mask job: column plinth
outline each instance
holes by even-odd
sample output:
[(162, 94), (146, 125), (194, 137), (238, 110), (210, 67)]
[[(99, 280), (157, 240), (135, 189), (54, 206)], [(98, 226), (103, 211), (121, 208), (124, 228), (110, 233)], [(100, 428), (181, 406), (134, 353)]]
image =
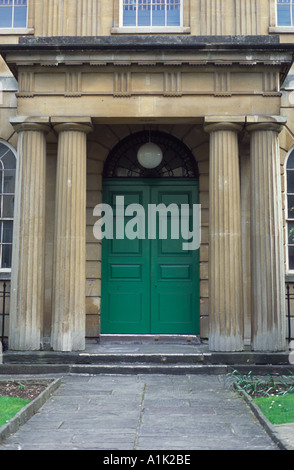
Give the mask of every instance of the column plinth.
[(92, 129), (90, 125), (77, 123), (62, 123), (55, 126), (58, 136), (58, 150), (55, 225), (54, 246), (53, 281), (52, 318), (51, 345), (54, 350), (61, 351), (85, 350), (85, 337), (86, 263), (86, 146), (87, 133)]
[(211, 351), (238, 351), (243, 350), (243, 305), (242, 286), (241, 231), (240, 184), (238, 142), (238, 132), (242, 129), (241, 125), (230, 123), (217, 123), (206, 126), (205, 130), (210, 133), (210, 173), (209, 238), (209, 320), (210, 324), (209, 345)]
[(286, 348), (286, 324), (284, 272), (283, 236), (280, 163), (278, 135), (283, 127), (277, 123), (259, 123), (250, 125), (246, 128), (251, 134), (251, 238), (252, 320), (252, 349), (262, 351), (280, 351)]
[(44, 291), (45, 245), (45, 199), (46, 177), (46, 135), (50, 128), (49, 125), (32, 122), (13, 122), (14, 127), (18, 133), (18, 153), (16, 179), (16, 188), (14, 212), (14, 224), (12, 266), (9, 336), (9, 348), (13, 350), (39, 350), (41, 346), (43, 333)]

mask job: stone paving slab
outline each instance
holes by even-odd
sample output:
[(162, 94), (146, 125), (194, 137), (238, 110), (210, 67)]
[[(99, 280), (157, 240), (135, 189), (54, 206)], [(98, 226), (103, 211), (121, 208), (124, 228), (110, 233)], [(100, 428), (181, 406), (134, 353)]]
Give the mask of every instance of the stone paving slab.
[(233, 392), (223, 376), (199, 375), (195, 376), (153, 375), (99, 375), (95, 376), (66, 376), (62, 378), (61, 386), (37, 413), (12, 436), (0, 444), (0, 450), (162, 450), (278, 450), (276, 445), (262, 427), (244, 400)]
[(289, 448), (289, 450), (294, 450), (294, 423), (286, 423), (288, 424), (275, 425), (273, 426), (274, 428), (279, 434), (284, 441), (288, 444)]

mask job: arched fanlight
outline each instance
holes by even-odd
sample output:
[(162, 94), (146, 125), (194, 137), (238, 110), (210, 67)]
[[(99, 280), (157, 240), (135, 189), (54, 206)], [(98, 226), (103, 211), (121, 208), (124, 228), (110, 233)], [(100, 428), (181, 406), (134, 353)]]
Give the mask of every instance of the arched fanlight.
[(140, 164), (143, 168), (149, 169), (153, 169), (159, 166), (161, 163), (163, 159), (163, 154), (161, 148), (157, 145), (151, 142), (148, 142), (140, 147), (137, 154), (137, 158)]
[[(130, 177), (149, 178), (198, 178), (198, 170), (196, 162), (193, 155), (189, 149), (184, 143), (170, 134), (162, 132), (144, 130), (127, 136), (114, 147), (110, 153), (105, 163), (103, 174), (103, 178), (126, 178)], [(138, 149), (141, 150), (148, 143), (153, 145), (153, 152), (151, 152), (152, 157), (145, 152), (140, 164), (138, 158)], [(156, 146), (156, 152), (154, 152), (154, 146)], [(154, 154), (158, 156), (154, 159)]]

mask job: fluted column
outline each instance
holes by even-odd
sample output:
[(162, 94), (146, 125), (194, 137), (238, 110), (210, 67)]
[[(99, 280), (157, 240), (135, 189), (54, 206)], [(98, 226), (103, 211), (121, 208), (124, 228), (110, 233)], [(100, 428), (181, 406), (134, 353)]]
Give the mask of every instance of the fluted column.
[(85, 251), (86, 247), (86, 151), (87, 132), (91, 130), (90, 124), (72, 123), (63, 123), (55, 126), (58, 136), (57, 186), (56, 193), (56, 203), (54, 249), (52, 320), (51, 345), (54, 350), (65, 351), (83, 350), (85, 346), (85, 291), (86, 275), (85, 271), (86, 259)]
[(11, 292), (9, 331), (9, 348), (13, 350), (39, 350), (41, 346), (43, 321), (44, 301), (44, 272), (45, 250), (45, 198), (46, 176), (46, 134), (49, 130), (49, 125), (32, 122), (19, 122), (12, 122), (18, 134), (18, 149), (14, 219)]
[(241, 227), (239, 159), (238, 148), (238, 133), (241, 129), (241, 125), (228, 123), (206, 125), (205, 130), (210, 133), (210, 174), (209, 237), (209, 317), (210, 325), (209, 346), (212, 351), (236, 351), (243, 350), (243, 313), (242, 290)]
[(267, 123), (250, 124), (247, 128), (251, 133), (251, 260), (252, 298), (252, 349), (263, 351), (275, 351), (284, 350), (286, 337), (285, 328), (286, 315), (285, 310), (283, 236), (282, 210), (281, 199), (281, 182), (278, 134), (282, 128), (279, 123)]

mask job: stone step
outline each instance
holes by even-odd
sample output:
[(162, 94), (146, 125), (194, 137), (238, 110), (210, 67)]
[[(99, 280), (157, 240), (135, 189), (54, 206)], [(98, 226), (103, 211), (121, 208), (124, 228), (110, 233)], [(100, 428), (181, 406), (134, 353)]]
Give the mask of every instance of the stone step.
[(118, 363), (90, 364), (67, 364), (13, 363), (5, 363), (0, 366), (0, 377), (3, 375), (41, 375), (64, 374), (85, 374), (89, 375), (108, 374), (126, 374), (130, 375), (143, 374), (166, 374), (175, 375), (210, 374), (219, 375), (228, 374), (234, 370), (238, 370), (241, 373), (248, 373), (250, 370), (254, 375), (277, 374), (287, 375), (289, 373), (294, 373), (294, 366), (287, 367), (284, 365), (278, 365), (266, 364), (260, 365), (236, 364), (233, 366), (225, 364), (171, 364), (139, 363), (130, 363), (116, 362)]
[(7, 351), (3, 355), (3, 364), (70, 364), (75, 365), (82, 364), (95, 365), (103, 364), (108, 365), (120, 363), (129, 364), (147, 364), (170, 365), (178, 364), (185, 365), (233, 365), (237, 364), (250, 365), (289, 365), (289, 352), (272, 354), (248, 352), (234, 353), (204, 353), (200, 352), (190, 353), (131, 353), (119, 351), (107, 353), (99, 353), (77, 352), (62, 353), (50, 351), (16, 352)]

